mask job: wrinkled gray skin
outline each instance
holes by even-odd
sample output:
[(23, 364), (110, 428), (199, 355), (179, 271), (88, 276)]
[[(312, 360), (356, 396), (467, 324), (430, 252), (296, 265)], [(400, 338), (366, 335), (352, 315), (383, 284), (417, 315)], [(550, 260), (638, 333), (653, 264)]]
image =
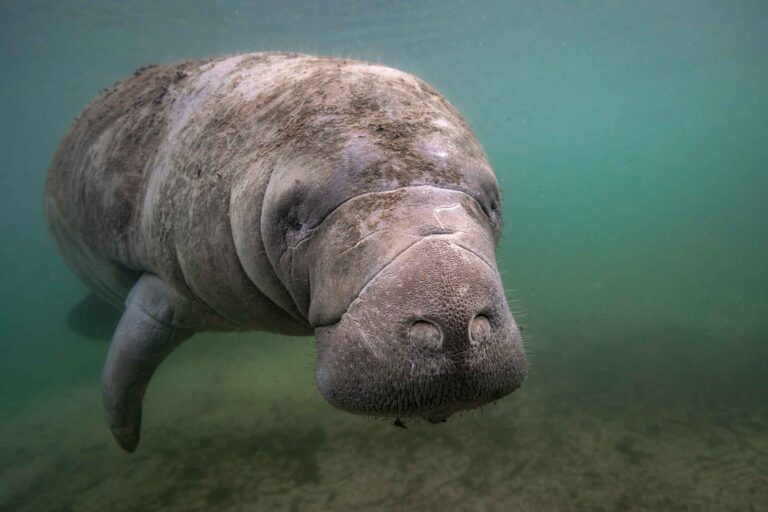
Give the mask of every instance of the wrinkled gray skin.
[(428, 84), (404, 72), (362, 62), (291, 54), (259, 53), (144, 68), (100, 96), (85, 109), (63, 141), (52, 164), (47, 183), (46, 206), (49, 225), (69, 266), (103, 299), (125, 309), (112, 340), (103, 374), (104, 403), (112, 432), (124, 450), (133, 451), (138, 445), (142, 399), (152, 373), (166, 355), (195, 332), (207, 330), (262, 330), (295, 335), (317, 335), (317, 388), (333, 406), (358, 414), (443, 420), (453, 413), (495, 400), (518, 388), (525, 375), (525, 361), (520, 334), (507, 305), (494, 257), (501, 221), (498, 185), (479, 143), (459, 113)]

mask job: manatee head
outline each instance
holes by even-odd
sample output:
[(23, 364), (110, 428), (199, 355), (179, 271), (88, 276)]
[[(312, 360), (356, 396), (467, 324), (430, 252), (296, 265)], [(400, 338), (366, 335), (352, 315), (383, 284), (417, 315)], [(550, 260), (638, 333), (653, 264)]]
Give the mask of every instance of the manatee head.
[(317, 243), (329, 243), (311, 268), (312, 281), (317, 287), (312, 293), (310, 309), (315, 325), (318, 351), (316, 381), (322, 395), (336, 407), (360, 414), (424, 418), (436, 422), (459, 410), (472, 408), (497, 399), (519, 387), (525, 374), (525, 361), (520, 333), (508, 307), (493, 255), (493, 241), (489, 223), (475, 201), (462, 192), (425, 186), (373, 194), (353, 200), (335, 212), (327, 233), (318, 234)]
[(494, 255), (501, 228), (500, 196), (496, 178), (477, 139), (459, 113), (430, 86), (406, 73), (356, 62), (329, 69), (318, 66), (285, 86), (289, 91), (274, 98), (305, 98), (296, 104), (271, 106), (283, 112), (273, 132), (281, 150), (269, 163), (273, 170), (258, 212), (263, 246), (276, 279), (287, 293), (280, 301), (314, 329), (317, 342), (316, 382), (321, 393), (335, 407), (358, 414), (442, 420), (455, 412), (497, 400), (522, 385), (526, 364), (520, 331), (508, 307)]

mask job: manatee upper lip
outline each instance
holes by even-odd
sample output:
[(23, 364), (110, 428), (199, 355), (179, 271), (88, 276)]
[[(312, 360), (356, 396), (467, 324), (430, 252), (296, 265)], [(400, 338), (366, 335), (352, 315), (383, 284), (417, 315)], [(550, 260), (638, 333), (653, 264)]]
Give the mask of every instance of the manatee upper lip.
[[(331, 327), (339, 323), (347, 313), (348, 310), (357, 302), (361, 295), (368, 287), (372, 283), (386, 270), (396, 262), (402, 258), (412, 249), (423, 242), (434, 239), (445, 239), (460, 235), (464, 231), (451, 231), (453, 232), (426, 235), (421, 237), (410, 244), (401, 251), (377, 272), (369, 278), (351, 300), (342, 316), (328, 323), (313, 325), (313, 328)], [(497, 274), (497, 270), (493, 264), (487, 261), (487, 259), (470, 248), (458, 242), (450, 242), (453, 244), (473, 254), (485, 264), (492, 271)]]

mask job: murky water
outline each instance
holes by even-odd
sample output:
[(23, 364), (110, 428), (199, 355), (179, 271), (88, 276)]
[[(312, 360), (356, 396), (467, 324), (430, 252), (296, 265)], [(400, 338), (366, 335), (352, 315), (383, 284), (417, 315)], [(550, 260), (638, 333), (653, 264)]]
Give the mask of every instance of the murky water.
[[(768, 6), (764, 1), (598, 2), (208, 2), (29, 1), (0, 4), (0, 152), (2, 156), (0, 216), (0, 510), (30, 510), (585, 510), (768, 510)], [(522, 390), (494, 405), (435, 426), (414, 423), (406, 430), (331, 409), (313, 388), (313, 340), (258, 334), (200, 334), (174, 353), (157, 374), (147, 395), (142, 445), (131, 457), (118, 450), (104, 424), (97, 381), (115, 316), (106, 308), (97, 316), (70, 311), (87, 293), (62, 263), (42, 219), (42, 192), (46, 169), (59, 140), (80, 109), (100, 90), (144, 64), (215, 54), (274, 49), (338, 55), (379, 61), (414, 73), (436, 85), (469, 118), (489, 155), (503, 188), (505, 223), (498, 264), (525, 333), (532, 371)]]

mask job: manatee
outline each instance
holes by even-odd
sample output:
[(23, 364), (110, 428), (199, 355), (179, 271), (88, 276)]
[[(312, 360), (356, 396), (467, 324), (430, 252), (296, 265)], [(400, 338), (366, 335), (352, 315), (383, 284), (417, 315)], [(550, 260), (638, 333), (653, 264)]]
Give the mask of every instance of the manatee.
[(111, 341), (102, 375), (103, 401), (110, 430), (123, 450), (134, 452), (139, 441), (143, 397), (153, 372), (168, 354), (196, 332), (250, 330), (317, 337), (316, 386), (323, 397), (335, 407), (358, 415), (443, 421), (454, 413), (495, 401), (521, 386), (527, 368), (520, 331), (509, 309), (495, 259), (502, 221), (498, 183), (481, 145), (460, 113), (429, 84), (405, 72), (362, 61), (284, 53), (254, 53), (144, 67), (98, 96), (83, 111), (63, 139), (49, 170), (45, 194), (46, 219), (66, 263), (97, 296), (123, 311)]

